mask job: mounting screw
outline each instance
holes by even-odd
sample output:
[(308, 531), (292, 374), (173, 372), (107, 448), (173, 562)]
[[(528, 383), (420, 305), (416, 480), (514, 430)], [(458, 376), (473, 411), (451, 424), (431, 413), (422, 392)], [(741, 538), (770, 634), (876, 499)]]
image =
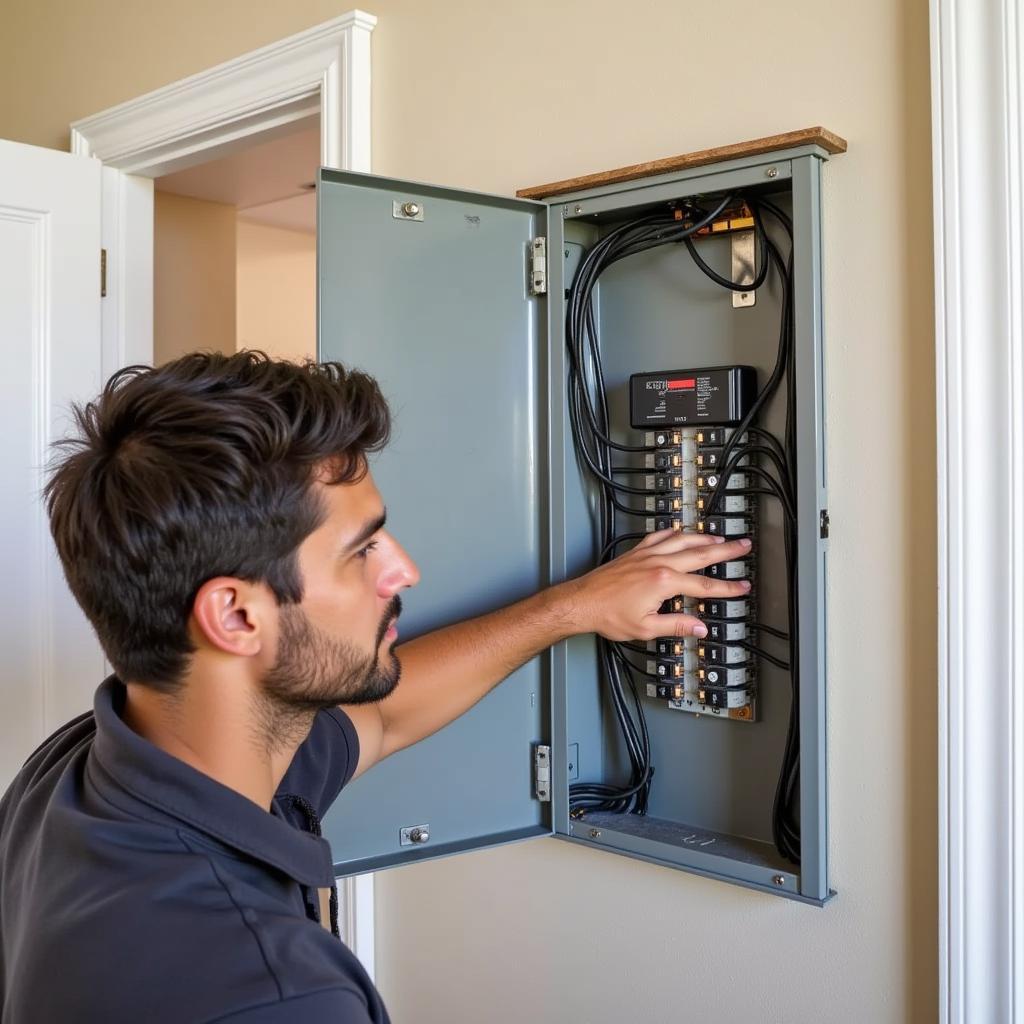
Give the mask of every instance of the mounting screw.
[(778, 176), (778, 171), (777, 167), (773, 166), (766, 169), (766, 176), (769, 178), (774, 178)]
[(589, 834), (592, 839), (596, 839), (600, 838), (601, 834), (602, 834), (600, 830), (592, 827)]
[(404, 214), (409, 217), (416, 217), (420, 212), (420, 207), (418, 203), (410, 201), (403, 203), (401, 208), (403, 213)]
[(414, 828), (409, 835), (410, 840), (415, 844), (423, 844), (429, 840), (429, 831), (424, 828)]
[(772, 879), (773, 884), (777, 886), (783, 886), (786, 881), (785, 876), (781, 875), (775, 875)]
[(574, 208), (574, 213), (579, 214), (583, 212), (583, 207), (580, 205), (576, 205)]

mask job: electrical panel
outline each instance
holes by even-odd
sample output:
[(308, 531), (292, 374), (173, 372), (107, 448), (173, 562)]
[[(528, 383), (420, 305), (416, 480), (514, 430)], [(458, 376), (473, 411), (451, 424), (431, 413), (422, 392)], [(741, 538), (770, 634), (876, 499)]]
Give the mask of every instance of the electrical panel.
[[(372, 466), (396, 533), (420, 564), (423, 579), (404, 601), (413, 634), (493, 608), (585, 571), (664, 530), (654, 542), (701, 546), (718, 537), (728, 557), (700, 566), (681, 593), (657, 595), (667, 625), (663, 636), (619, 643), (592, 636), (574, 636), (522, 667), (471, 711), (433, 737), (388, 759), (347, 788), (324, 822), (340, 872), (347, 874), (544, 834), (818, 904), (828, 900), (825, 731), (824, 596), (828, 521), (824, 474), (821, 297), (821, 166), (842, 141), (820, 129), (738, 148), (718, 162), (683, 158), (656, 176), (621, 175), (534, 191), (544, 202), (482, 195), (324, 169), (318, 187), (319, 358), (342, 360), (376, 375), (396, 414), (395, 440)], [(697, 621), (703, 635), (677, 635), (677, 623)]]

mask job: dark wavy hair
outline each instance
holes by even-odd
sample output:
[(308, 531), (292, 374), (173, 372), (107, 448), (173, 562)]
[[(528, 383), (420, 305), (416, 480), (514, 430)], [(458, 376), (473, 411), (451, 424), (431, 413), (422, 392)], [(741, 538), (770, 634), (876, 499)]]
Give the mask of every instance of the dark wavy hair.
[(302, 583), (297, 560), (298, 545), (323, 522), (325, 511), (312, 488), (315, 475), (326, 472), (327, 483), (355, 482), (366, 473), (366, 456), (387, 444), (390, 428), (389, 410), (375, 379), (334, 362), (297, 364), (272, 359), (260, 352), (246, 351), (231, 355), (192, 353), (158, 368), (132, 366), (115, 373), (96, 400), (74, 409), (77, 434), (57, 443), (45, 494), (51, 529), (69, 586), (94, 627), (110, 663), (119, 676), (170, 693), (180, 685), (194, 647), (186, 630), (196, 592), (206, 580), (222, 575), (267, 583), (280, 605), (302, 600)]

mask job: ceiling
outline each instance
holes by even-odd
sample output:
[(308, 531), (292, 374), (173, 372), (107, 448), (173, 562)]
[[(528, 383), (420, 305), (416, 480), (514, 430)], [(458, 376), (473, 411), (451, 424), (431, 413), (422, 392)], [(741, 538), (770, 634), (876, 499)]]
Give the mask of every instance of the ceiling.
[(270, 203), (252, 207), (239, 211), (239, 219), (297, 231), (316, 232), (316, 196), (314, 191), (308, 190), (302, 194)]
[(242, 218), (294, 230), (315, 231), (315, 194), (309, 186), (314, 181), (320, 165), (320, 133), (319, 116), (294, 122), (287, 133), (218, 158), (156, 179), (155, 186), (158, 191), (236, 206)]

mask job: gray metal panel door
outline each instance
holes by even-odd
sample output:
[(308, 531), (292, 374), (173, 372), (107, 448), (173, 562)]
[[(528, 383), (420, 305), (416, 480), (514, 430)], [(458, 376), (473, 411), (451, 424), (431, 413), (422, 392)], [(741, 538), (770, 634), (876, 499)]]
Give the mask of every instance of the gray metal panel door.
[[(394, 413), (394, 440), (370, 467), (388, 508), (389, 528), (419, 564), (423, 580), (403, 596), (402, 639), (496, 608), (538, 590), (546, 581), (544, 526), (546, 511), (546, 382), (542, 300), (526, 294), (529, 240), (544, 232), (546, 208), (541, 204), (324, 170), (318, 188), (318, 357), (337, 360), (375, 375)], [(427, 740), (389, 758), (347, 787), (323, 823), (339, 873), (350, 873), (549, 832), (547, 807), (534, 800), (531, 772), (532, 745), (545, 739), (549, 701), (547, 663), (540, 657), (518, 670), (466, 715)], [(429, 825), (429, 842), (420, 846), (401, 846), (402, 828)]]

